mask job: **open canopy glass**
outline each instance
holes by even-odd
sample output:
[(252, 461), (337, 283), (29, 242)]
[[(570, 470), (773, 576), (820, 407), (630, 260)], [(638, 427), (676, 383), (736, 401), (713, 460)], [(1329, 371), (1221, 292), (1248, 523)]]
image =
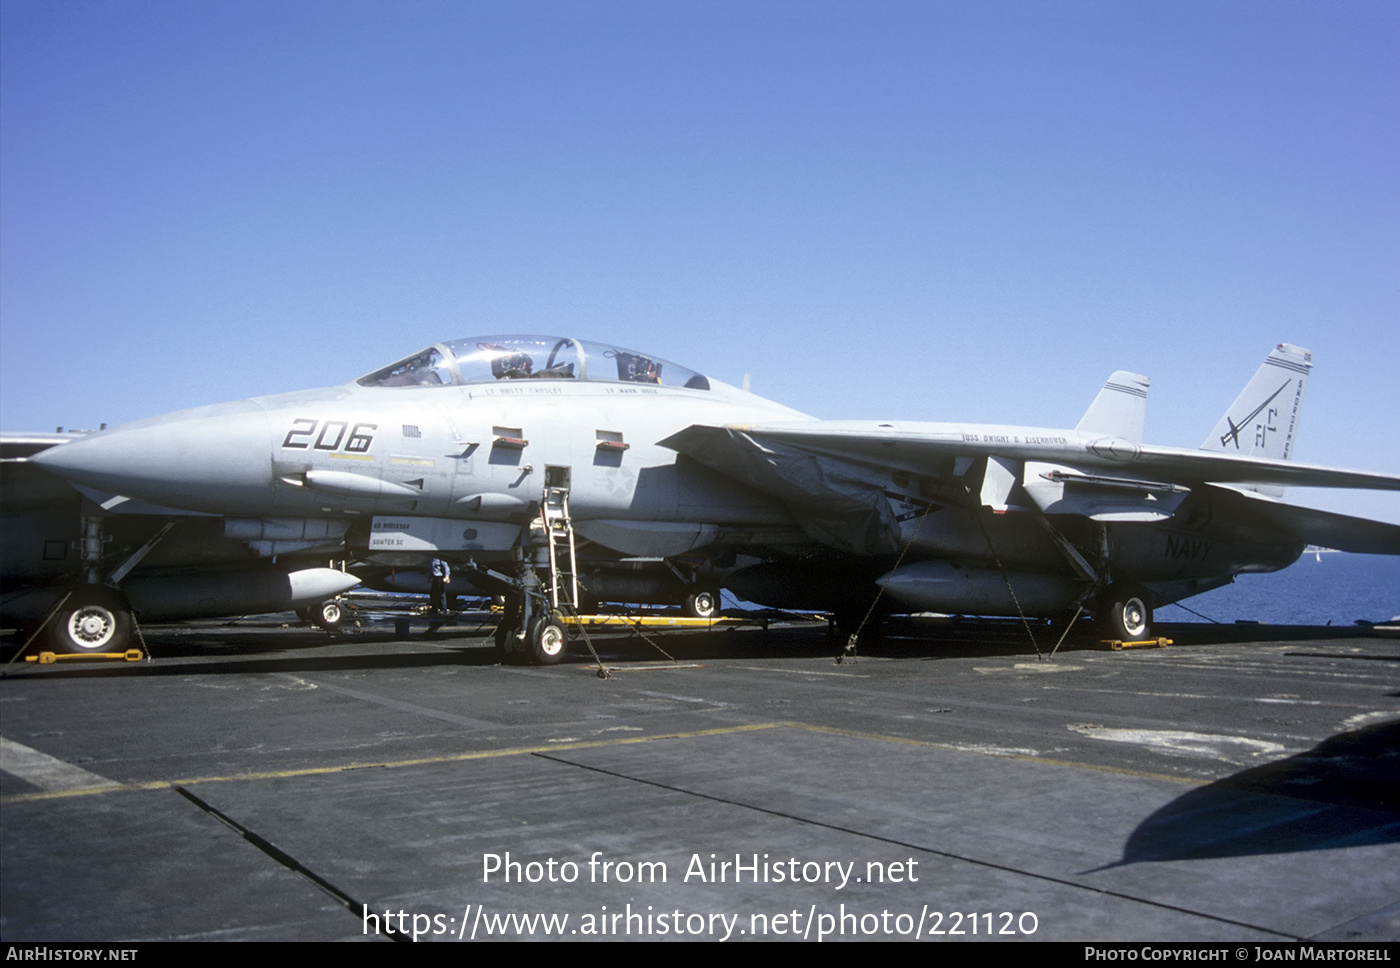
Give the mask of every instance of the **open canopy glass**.
[(704, 390), (711, 389), (707, 378), (683, 367), (620, 347), (566, 338), (534, 336), (483, 336), (437, 344), (360, 379), (359, 384), (366, 387), (441, 386), (486, 383), (501, 380), (534, 379), (641, 383)]

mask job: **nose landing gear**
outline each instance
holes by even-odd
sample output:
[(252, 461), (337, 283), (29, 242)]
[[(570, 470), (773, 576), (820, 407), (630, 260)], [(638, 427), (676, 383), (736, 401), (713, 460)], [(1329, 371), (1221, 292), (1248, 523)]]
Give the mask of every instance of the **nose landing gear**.
[(132, 619), (130, 607), (118, 593), (101, 586), (83, 586), (76, 588), (49, 623), (47, 640), (55, 652), (70, 654), (109, 652), (124, 652), (130, 644), (132, 633)]

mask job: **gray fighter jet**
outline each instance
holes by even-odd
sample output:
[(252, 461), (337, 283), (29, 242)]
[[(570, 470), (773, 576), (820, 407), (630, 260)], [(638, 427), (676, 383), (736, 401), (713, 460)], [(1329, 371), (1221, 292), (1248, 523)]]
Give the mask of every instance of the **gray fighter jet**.
[[(62, 513), (7, 508), (8, 518), (22, 517), (20, 558), (47, 562), (38, 581), (7, 575), (37, 615), (68, 595), (48, 625), (51, 642), (69, 650), (120, 648), (131, 617), (248, 612), (324, 602), (357, 578), (376, 588), (419, 584), (429, 560), (442, 557), (479, 589), (507, 600), (496, 641), (505, 659), (558, 662), (566, 643), (559, 616), (607, 601), (683, 603), (692, 615), (714, 615), (721, 587), (761, 605), (829, 611), (850, 631), (890, 611), (931, 610), (976, 615), (1059, 617), (1091, 612), (1113, 639), (1147, 638), (1154, 608), (1227, 584), (1239, 573), (1285, 568), (1311, 543), (1354, 552), (1400, 554), (1400, 527), (1288, 505), (1278, 499), (1284, 485), (1400, 489), (1400, 477), (1298, 464), (1289, 460), (1312, 356), (1288, 344), (1277, 346), (1198, 451), (1142, 443), (1148, 379), (1115, 372), (1074, 429), (818, 420), (671, 363), (615, 346), (557, 337), (485, 336), (437, 344), (349, 384), (181, 411), (15, 454), (25, 474), (49, 473), (80, 491)], [(349, 562), (349, 574), (325, 567), (328, 558)]]

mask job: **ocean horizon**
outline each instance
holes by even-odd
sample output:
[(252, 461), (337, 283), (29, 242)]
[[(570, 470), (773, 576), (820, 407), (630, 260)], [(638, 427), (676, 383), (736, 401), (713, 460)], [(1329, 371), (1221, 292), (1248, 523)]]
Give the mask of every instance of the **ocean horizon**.
[(1162, 622), (1214, 621), (1218, 622), (1255, 621), (1271, 624), (1324, 625), (1350, 625), (1359, 620), (1380, 624), (1400, 615), (1400, 557), (1309, 550), (1293, 565), (1276, 573), (1240, 575), (1233, 584), (1186, 600), (1180, 605), (1167, 605), (1156, 610), (1155, 618)]

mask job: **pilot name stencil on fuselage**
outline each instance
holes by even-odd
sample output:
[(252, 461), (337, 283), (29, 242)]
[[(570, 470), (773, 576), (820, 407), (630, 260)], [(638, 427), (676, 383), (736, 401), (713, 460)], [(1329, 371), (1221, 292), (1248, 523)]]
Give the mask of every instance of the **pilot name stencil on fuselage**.
[(526, 396), (561, 395), (564, 391), (563, 387), (555, 386), (489, 386), (472, 391), (483, 396)]

